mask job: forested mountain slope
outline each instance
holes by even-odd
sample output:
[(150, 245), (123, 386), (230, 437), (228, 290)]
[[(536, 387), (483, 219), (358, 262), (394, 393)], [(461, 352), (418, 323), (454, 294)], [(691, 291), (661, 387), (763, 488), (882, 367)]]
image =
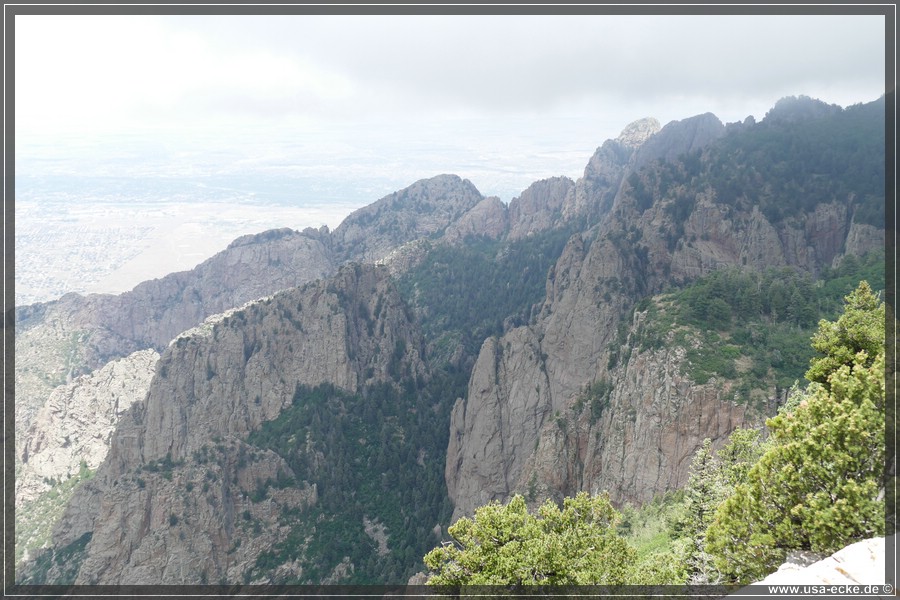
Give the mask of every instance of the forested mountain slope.
[(507, 205), (479, 194), (471, 183), (447, 174), (419, 182), (351, 215), (335, 232), (279, 230), (240, 240), (193, 271), (144, 284), (125, 295), (77, 297), (19, 309), (17, 383), (23, 390), (21, 423), (27, 424), (64, 375), (94, 370), (110, 359), (148, 346), (161, 351), (147, 394), (120, 418), (105, 463), (76, 489), (46, 551), (33, 555), (16, 577), (26, 582), (131, 583), (362, 583), (406, 581), (452, 521), (489, 501), (525, 494), (530, 503), (608, 489), (613, 503), (642, 502), (685, 485), (692, 457), (707, 437), (717, 447), (738, 426), (759, 424), (778, 407), (799, 367), (794, 341), (822, 316), (833, 317), (846, 282), (883, 266), (884, 225), (875, 206), (884, 202), (884, 101), (842, 109), (801, 98), (781, 102), (759, 123), (724, 125), (710, 113), (664, 126), (644, 119), (598, 148), (578, 182), (560, 178), (535, 183)]
[[(877, 160), (884, 138), (874, 134), (880, 122), (879, 102), (817, 116), (778, 120), (783, 107), (776, 107), (762, 123), (734, 126), (698, 149), (695, 137), (684, 134), (685, 123), (670, 124), (649, 140), (660, 140), (666, 134), (685, 151), (670, 161), (652, 161), (625, 177), (606, 216), (587, 230), (574, 234), (547, 279), (546, 300), (533, 321), (485, 342), (475, 366), (467, 395), (454, 406), (447, 460), (447, 485), (459, 516), (492, 499), (502, 500), (532, 485), (558, 497), (579, 490), (610, 490), (614, 499), (643, 501), (684, 482), (690, 457), (704, 437), (720, 440), (739, 424), (761, 420), (731, 388), (682, 376), (683, 353), (668, 347), (638, 363), (619, 364), (613, 359), (623, 351), (615, 345), (618, 326), (638, 300), (727, 267), (756, 270), (782, 266), (808, 273), (813, 279), (846, 255), (858, 255), (883, 246), (884, 234), (867, 208), (874, 197), (883, 199), (883, 159)], [(612, 382), (611, 409), (583, 435), (572, 435), (556, 418), (576, 404), (583, 390), (603, 381)], [(879, 163), (863, 171), (829, 170), (827, 159), (837, 149)], [(744, 179), (757, 181), (760, 195), (753, 200), (736, 185)], [(756, 150), (762, 141), (772, 146), (803, 147), (804, 151), (771, 153)], [(835, 137), (834, 147), (806, 140), (815, 131), (817, 139)], [(767, 217), (763, 210), (776, 205), (783, 208)], [(817, 106), (816, 100), (800, 100), (799, 106)], [(821, 189), (833, 190), (828, 195), (814, 196)], [(862, 127), (871, 137), (855, 133)], [(819, 202), (801, 200), (815, 196)]]

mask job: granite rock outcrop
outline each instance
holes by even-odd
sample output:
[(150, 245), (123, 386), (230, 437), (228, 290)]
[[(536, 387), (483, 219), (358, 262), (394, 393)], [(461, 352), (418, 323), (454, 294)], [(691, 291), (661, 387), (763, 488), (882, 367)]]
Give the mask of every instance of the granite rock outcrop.
[[(785, 265), (814, 274), (837, 261), (849, 251), (870, 247), (859, 239), (864, 226), (854, 224), (845, 202), (822, 202), (808, 212), (773, 222), (755, 207), (746, 211), (719, 202), (713, 187), (692, 188), (686, 204), (680, 207), (678, 190), (663, 195), (654, 189), (645, 205), (637, 186), (651, 189), (655, 171), (681, 155), (700, 152), (727, 133), (719, 120), (710, 114), (667, 125), (628, 153), (622, 141), (607, 142), (591, 160), (584, 178), (576, 182), (574, 197), (582, 199), (582, 212), (603, 215), (593, 228), (574, 234), (548, 277), (546, 297), (537, 319), (484, 344), (471, 375), (468, 392), (454, 407), (445, 473), (456, 519), (490, 500), (504, 501), (530, 487), (557, 498), (580, 491), (609, 490), (615, 502), (642, 502), (685, 483), (691, 455), (706, 436), (720, 444), (736, 426), (762, 422), (762, 416), (736, 404), (727, 386), (697, 385), (679, 375), (684, 358), (674, 351), (632, 356), (630, 362), (610, 367), (610, 347), (618, 325), (638, 299), (659, 293), (673, 282), (685, 283), (727, 266), (763, 269)], [(599, 380), (612, 381), (613, 388), (603, 417), (590, 425), (571, 413), (583, 391)], [(601, 180), (587, 175), (605, 170), (615, 175)]]
[[(391, 381), (389, 371), (398, 369), (414, 379), (428, 377), (421, 355), (421, 337), (384, 267), (353, 265), (341, 269), (333, 278), (307, 284), (214, 317), (174, 339), (158, 360), (145, 400), (134, 403), (120, 420), (107, 457), (93, 478), (78, 489), (54, 532), (54, 546), (65, 547), (89, 536), (76, 582), (93, 584), (136, 583), (196, 583), (202, 571), (207, 581), (240, 581), (258, 554), (286, 534), (278, 519), (281, 510), (303, 509), (317, 502), (314, 483), (271, 491), (263, 498), (252, 496), (259, 486), (294, 474), (281, 456), (246, 445), (247, 434), (291, 403), (296, 386), (328, 383), (352, 393), (367, 383)], [(381, 352), (382, 345), (403, 349), (402, 354)], [(246, 531), (253, 524), (253, 536)]]
[(75, 378), (71, 383), (55, 389), (37, 415), (30, 428), (24, 435), (20, 460), (22, 467), (16, 479), (16, 504), (20, 506), (49, 489), (48, 480), (64, 481), (78, 473), (82, 462), (87, 469), (96, 470), (105, 459), (113, 433), (120, 417), (136, 402), (144, 400), (159, 354), (152, 350), (143, 350), (124, 358), (113, 361), (92, 373)]

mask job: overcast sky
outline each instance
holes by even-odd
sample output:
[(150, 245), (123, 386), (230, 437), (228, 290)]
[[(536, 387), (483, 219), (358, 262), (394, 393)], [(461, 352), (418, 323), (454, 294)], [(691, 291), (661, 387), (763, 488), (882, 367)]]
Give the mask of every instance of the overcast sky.
[(17, 143), (69, 133), (85, 136), (107, 132), (190, 137), (208, 132), (248, 133), (263, 139), (266, 131), (299, 136), (307, 132), (360, 131), (429, 143), (429, 139), (474, 145), (525, 143), (538, 147), (542, 137), (564, 146), (568, 138), (582, 168), (594, 148), (636, 119), (651, 115), (663, 123), (710, 111), (727, 123), (753, 115), (759, 120), (780, 97), (804, 94), (844, 106), (874, 100), (884, 93), (885, 50), (884, 16), (602, 16), (83, 16), (17, 15), (15, 22), (15, 87)]

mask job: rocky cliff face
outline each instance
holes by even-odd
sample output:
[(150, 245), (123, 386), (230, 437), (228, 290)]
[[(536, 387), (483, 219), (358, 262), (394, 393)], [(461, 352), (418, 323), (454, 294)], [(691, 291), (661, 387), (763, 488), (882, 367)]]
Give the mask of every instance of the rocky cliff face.
[(145, 404), (140, 460), (154, 460), (170, 453), (174, 459), (188, 455), (200, 441), (195, 436), (244, 435), (278, 415), (292, 397), (296, 386), (328, 382), (353, 393), (366, 383), (388, 380), (389, 352), (400, 342), (407, 350), (401, 358), (414, 376), (424, 374), (418, 338), (384, 268), (354, 265), (342, 269), (335, 277), (282, 293), (229, 314), (219, 322), (191, 330), (175, 339), (162, 358)]
[(177, 334), (199, 323), (206, 317), (268, 294), (323, 277), (335, 270), (330, 254), (328, 232), (308, 229), (303, 232), (283, 229), (239, 238), (222, 251), (190, 271), (174, 273), (163, 278), (141, 283), (132, 290), (118, 295), (95, 294), (84, 297), (72, 293), (59, 301), (43, 305), (40, 311), (28, 307), (18, 310), (17, 324), (24, 333), (40, 326), (51, 314), (58, 314), (70, 324), (91, 330), (90, 345), (96, 357), (85, 366), (92, 367), (95, 363), (121, 354), (121, 348), (126, 346), (151, 347), (160, 351)]
[(709, 112), (695, 117), (669, 123), (653, 135), (646, 138), (644, 142), (638, 146), (632, 165), (632, 170), (637, 170), (657, 160), (670, 161), (686, 153), (705, 148), (715, 140), (725, 134), (725, 127), (717, 117)]
[(566, 222), (562, 211), (567, 198), (574, 193), (574, 182), (567, 177), (555, 177), (535, 182), (510, 202), (508, 206), (504, 204), (496, 197), (486, 198), (465, 213), (445, 230), (442, 241), (453, 244), (463, 243), (468, 236), (473, 236), (496, 240), (502, 238), (514, 240), (562, 226)]
[(260, 297), (322, 277), (334, 269), (325, 232), (278, 230), (238, 239), (226, 249), (190, 271), (177, 273), (138, 285), (134, 290), (120, 295), (91, 295), (86, 297), (70, 294), (54, 302), (17, 309), (16, 336), (16, 396), (17, 428), (27, 430), (33, 417), (55, 386), (100, 367), (109, 361), (149, 347), (161, 352), (175, 335), (198, 324), (206, 317)]
[(114, 297), (116, 301), (107, 309), (112, 318), (104, 323), (106, 328), (122, 337), (160, 350), (179, 333), (201, 322), (207, 315), (219, 313), (254, 299), (321, 278), (333, 272), (335, 267), (330, 251), (327, 229), (297, 232), (287, 228), (239, 238), (224, 250), (192, 271), (141, 284), (132, 291)]
[[(868, 226), (853, 226), (848, 217), (847, 205), (836, 202), (818, 205), (813, 212), (800, 218), (773, 224), (755, 207), (747, 213), (736, 213), (716, 202), (713, 192), (697, 195), (694, 210), (682, 224), (684, 235), (672, 250), (667, 250), (667, 235), (659, 235), (659, 228), (670, 230), (675, 227), (665, 203), (655, 206), (637, 219), (645, 225), (643, 241), (652, 260), (661, 269), (667, 269), (675, 281), (688, 281), (725, 266), (742, 266), (763, 270), (768, 267), (791, 266), (816, 275), (823, 266), (830, 265), (849, 251), (854, 254), (863, 249), (871, 250), (880, 236), (872, 230), (872, 237), (863, 242), (859, 236)], [(659, 223), (656, 233), (651, 228)]]
[(471, 182), (454, 175), (443, 175), (420, 181), (404, 189), (389, 195), (351, 214), (334, 231), (335, 249), (344, 260), (366, 262), (375, 262), (387, 256), (393, 249), (413, 240), (442, 234), (447, 227), (481, 202), (484, 198)]
[[(633, 354), (626, 366), (611, 373), (610, 389), (605, 397), (594, 398), (586, 391), (549, 426), (543, 428), (534, 453), (519, 476), (515, 490), (525, 494), (531, 481), (539, 482), (549, 496), (564, 496), (587, 490), (595, 494), (606, 490), (619, 502), (640, 505), (653, 499), (654, 495), (686, 485), (689, 466), (696, 450), (706, 437), (721, 443), (736, 427), (760, 425), (760, 416), (737, 402), (729, 383), (716, 381), (698, 385), (682, 374), (681, 369), (685, 359), (683, 349), (674, 349)], [(597, 403), (588, 407), (587, 398)]]
[(146, 282), (121, 295), (66, 295), (58, 301), (16, 308), (16, 353), (17, 418), (20, 429), (28, 428), (33, 416), (55, 386), (98, 368), (110, 360), (147, 348), (161, 351), (176, 335), (202, 322), (205, 318), (253, 300), (333, 274), (340, 265), (350, 261), (376, 262), (410, 241), (447, 234), (447, 241), (458, 241), (467, 235), (501, 236), (508, 230), (506, 208), (496, 199), (485, 199), (471, 183), (449, 174), (419, 181), (350, 215), (336, 231), (307, 229), (299, 232), (284, 228), (236, 239), (226, 249), (191, 270)]
[(840, 256), (835, 257), (835, 261), (845, 255), (863, 256), (869, 252), (881, 250), (885, 247), (885, 230), (870, 225), (851, 222), (846, 241), (844, 251)]
[[(192, 459), (171, 464), (160, 462), (138, 465), (109, 482), (106, 478), (91, 480), (78, 489), (54, 535), (55, 543), (71, 556), (80, 543), (82, 550), (67, 565), (67, 577), (60, 580), (84, 584), (172, 585), (242, 581), (242, 574), (255, 563), (257, 557), (281, 539), (279, 516), (284, 511), (304, 511), (317, 502), (316, 486), (301, 485), (283, 489), (268, 489), (264, 499), (252, 500), (260, 485), (291, 473), (284, 460), (269, 451), (260, 451), (234, 439), (209, 442)], [(64, 564), (57, 556), (44, 580), (51, 581)], [(26, 582), (36, 574), (27, 568), (18, 576)]]
[(480, 202), (447, 227), (442, 239), (450, 243), (463, 243), (468, 236), (482, 237), (496, 240), (507, 234), (509, 227), (509, 217), (506, 206), (496, 197), (489, 197)]
[(53, 303), (24, 307), (16, 309), (15, 365), (16, 421), (17, 429), (16, 452), (19, 457), (24, 433), (31, 425), (36, 414), (55, 388), (73, 380), (75, 376), (83, 374), (88, 351), (85, 347), (90, 331), (80, 327), (69, 319), (70, 307), (76, 300), (75, 295), (68, 295)]
[[(307, 229), (301, 232), (283, 228), (237, 239), (221, 252), (189, 271), (176, 273), (138, 285), (133, 290), (119, 295), (66, 295), (58, 301), (16, 308), (16, 393), (17, 457), (23, 453), (21, 444), (36, 415), (54, 389), (113, 360), (146, 348), (162, 351), (176, 335), (201, 323), (204, 319), (256, 299), (334, 274), (339, 265), (351, 259), (381, 258), (388, 251), (420, 238), (440, 234), (452, 224), (457, 235), (504, 235), (507, 228), (505, 209), (496, 199), (486, 201), (470, 182), (448, 175), (420, 181), (350, 216), (337, 231)], [(496, 226), (491, 224), (491, 211), (499, 215)]]
[(49, 489), (48, 480), (63, 481), (78, 473), (81, 460), (88, 469), (96, 470), (106, 457), (111, 437), (120, 416), (134, 403), (144, 399), (159, 356), (154, 350), (145, 350), (109, 363), (100, 369), (55, 389), (24, 435), (20, 459), (22, 466), (16, 480), (16, 503), (18, 507)]
[(509, 210), (510, 230), (508, 235), (510, 239), (519, 239), (538, 232), (560, 226), (563, 222), (563, 207), (568, 196), (574, 193), (574, 182), (567, 177), (556, 177), (535, 182), (509, 203)]
[[(270, 452), (250, 447), (243, 441), (248, 433), (289, 405), (297, 385), (329, 382), (352, 393), (365, 383), (391, 380), (389, 371), (398, 369), (413, 378), (427, 376), (420, 352), (421, 340), (384, 267), (367, 266), (344, 267), (334, 278), (284, 292), (214, 318), (176, 338), (159, 359), (146, 399), (133, 405), (119, 423), (108, 457), (94, 478), (79, 490), (53, 536), (57, 548), (91, 535), (77, 579), (78, 583), (196, 583), (202, 571), (208, 581), (240, 581), (251, 560), (285, 534), (278, 524), (278, 511), (304, 508), (317, 500), (314, 486), (271, 491), (265, 498), (251, 497), (262, 484), (293, 475), (284, 460)], [(385, 348), (404, 348), (401, 354), (381, 350)]]
[[(18, 416), (26, 428), (32, 416), (56, 385), (140, 349), (151, 348), (161, 351), (179, 333), (197, 325), (207, 317), (262, 297), (331, 275), (342, 264), (349, 261), (374, 262), (407, 242), (442, 234), (446, 228), (479, 204), (484, 199), (471, 183), (447, 174), (418, 182), (350, 215), (336, 231), (306, 229), (300, 233), (286, 228), (238, 238), (224, 250), (193, 269), (139, 284), (131, 291), (118, 295), (94, 294), (85, 297), (71, 293), (58, 301), (16, 308), (17, 359), (16, 371)], [(482, 213), (476, 211), (469, 220), (480, 224)]]
[(619, 193), (623, 181), (626, 176), (656, 161), (667, 161), (686, 153), (702, 149), (725, 134), (725, 126), (713, 115), (708, 113), (688, 119), (671, 122), (661, 129), (657, 119), (642, 119), (629, 124), (615, 140), (607, 140), (593, 155), (586, 166), (583, 177), (578, 180), (572, 190), (568, 192), (561, 208), (565, 220), (585, 219), (592, 224), (602, 220), (613, 207), (614, 200)]
[(608, 212), (622, 180), (633, 159), (637, 148), (660, 130), (658, 120), (650, 118), (636, 121), (628, 125), (616, 140), (608, 140), (599, 147), (586, 166), (583, 177), (578, 180), (572, 193), (568, 194), (563, 204), (562, 212), (565, 219), (572, 220), (581, 218), (597, 221)]
[[(546, 299), (537, 319), (484, 344), (471, 376), (468, 394), (454, 406), (446, 471), (448, 490), (456, 508), (454, 519), (491, 500), (507, 500), (514, 493), (538, 488), (546, 496), (559, 497), (581, 491), (609, 490), (616, 502), (642, 502), (684, 483), (692, 454), (706, 436), (718, 443), (740, 424), (760, 421), (761, 417), (736, 404), (727, 386), (696, 385), (679, 374), (684, 357), (673, 351), (634, 356), (629, 363), (609, 369), (609, 347), (619, 322), (638, 298), (660, 292), (670, 281), (686, 282), (728, 265), (758, 268), (786, 265), (814, 273), (859, 245), (860, 226), (853, 226), (845, 203), (821, 203), (810, 212), (772, 223), (756, 208), (743, 212), (718, 200), (716, 189), (707, 185), (684, 193), (652, 187), (663, 161), (703, 149), (725, 134), (724, 126), (710, 114), (668, 125), (628, 154), (622, 141), (604, 143), (574, 190), (584, 213), (606, 214), (597, 226), (572, 238), (548, 278)], [(586, 389), (601, 379), (613, 383), (602, 418), (589, 426), (574, 408)], [(649, 205), (642, 200), (638, 185), (651, 190)], [(620, 181), (610, 202), (609, 183)], [(601, 180), (589, 173), (613, 173)]]

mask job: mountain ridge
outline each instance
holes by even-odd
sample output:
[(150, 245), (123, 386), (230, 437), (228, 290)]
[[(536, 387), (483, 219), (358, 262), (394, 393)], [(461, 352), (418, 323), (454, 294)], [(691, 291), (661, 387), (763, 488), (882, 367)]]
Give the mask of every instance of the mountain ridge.
[[(291, 550), (295, 566), (267, 571), (251, 556), (285, 540), (276, 518), (260, 516), (258, 485), (287, 511), (329, 511), (318, 499), (331, 492), (306, 482), (289, 498), (264, 482), (290, 476), (289, 457), (247, 445), (248, 435), (286, 410), (299, 385), (333, 384), (349, 393), (363, 393), (378, 381), (422, 387), (444, 367), (431, 359), (418, 324), (429, 309), (393, 290), (393, 279), (415, 268), (435, 244), (466, 246), (477, 239), (492, 241), (500, 254), (565, 225), (574, 231), (546, 275), (545, 298), (520, 319), (505, 320), (499, 334), (485, 339), (473, 358), (466, 388), (434, 405), (447, 405), (444, 435), (448, 435), (443, 470), (454, 519), (487, 501), (531, 491), (531, 500), (609, 488), (617, 501), (643, 501), (684, 483), (690, 456), (705, 436), (719, 442), (737, 426), (757, 422), (763, 415), (736, 403), (728, 381), (696, 382), (680, 370), (689, 356), (682, 349), (632, 350), (629, 344), (647, 314), (636, 302), (728, 266), (757, 269), (784, 264), (815, 274), (843, 258), (883, 244), (883, 229), (856, 221), (856, 202), (820, 201), (804, 212), (774, 221), (755, 205), (748, 211), (714, 175), (731, 138), (757, 126), (727, 127), (710, 114), (663, 126), (645, 119), (628, 126), (620, 137), (600, 146), (577, 181), (557, 177), (533, 183), (508, 205), (480, 194), (471, 183), (449, 174), (418, 182), (354, 213), (334, 231), (280, 229), (240, 238), (193, 275), (145, 283), (118, 298), (70, 296), (53, 303), (16, 309), (26, 321), (17, 344), (39, 343), (42, 326), (58, 361), (55, 372), (73, 374), (154, 339), (162, 354), (147, 396), (123, 416), (107, 460), (94, 478), (83, 485), (56, 528), (54, 546), (59, 551), (89, 536), (78, 582), (87, 583), (178, 581), (181, 574), (165, 562), (166, 554), (215, 556), (220, 566), (208, 579), (303, 578), (304, 550)], [(214, 495), (216, 506), (230, 507), (225, 530), (212, 523), (213, 513), (186, 500), (178, 485), (200, 487), (206, 472), (231, 483)], [(201, 432), (205, 439), (222, 439), (215, 470), (199, 461), (211, 451), (206, 443), (191, 442), (187, 432)], [(341, 556), (329, 566), (335, 577), (366, 573), (363, 563)], [(147, 299), (103, 322), (103, 309), (142, 296)], [(261, 530), (254, 541), (228, 552), (251, 524)], [(358, 528), (364, 527), (390, 515), (360, 514)], [(425, 456), (410, 449), (402, 468), (410, 468)], [(396, 545), (396, 530), (386, 541), (394, 556), (410, 550)], [(321, 451), (323, 440), (310, 439), (309, 456)], [(215, 318), (202, 313), (230, 302)], [(358, 265), (353, 257), (390, 266)], [(163, 343), (166, 334), (192, 320)], [(251, 468), (241, 456), (257, 456)]]

